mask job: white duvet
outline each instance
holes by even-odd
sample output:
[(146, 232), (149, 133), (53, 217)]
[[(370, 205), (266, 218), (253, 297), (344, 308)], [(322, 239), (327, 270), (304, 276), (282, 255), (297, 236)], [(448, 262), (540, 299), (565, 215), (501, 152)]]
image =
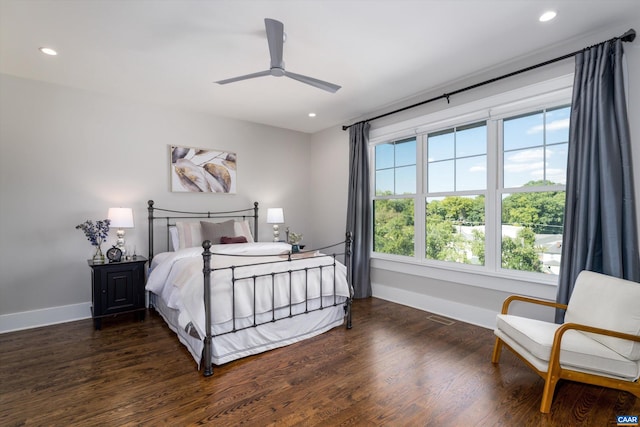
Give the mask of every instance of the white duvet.
[[(291, 246), (285, 243), (257, 242), (240, 244), (216, 245), (211, 246), (212, 258), (211, 266), (214, 270), (211, 276), (212, 332), (216, 334), (251, 325), (255, 321), (259, 323), (287, 316), (292, 312), (296, 313), (319, 307), (321, 294), (323, 306), (342, 301), (351, 295), (346, 278), (346, 267), (338, 262), (334, 263), (333, 258), (328, 256), (312, 256), (288, 262), (271, 262), (285, 260)], [(146, 289), (162, 297), (168, 306), (179, 311), (179, 323), (182, 328), (192, 325), (200, 337), (204, 336), (205, 327), (202, 247), (195, 247), (169, 253), (160, 254), (153, 259), (152, 269), (147, 282)], [(233, 293), (231, 281), (232, 274), (236, 278), (235, 295)], [(321, 272), (318, 266), (323, 266)]]

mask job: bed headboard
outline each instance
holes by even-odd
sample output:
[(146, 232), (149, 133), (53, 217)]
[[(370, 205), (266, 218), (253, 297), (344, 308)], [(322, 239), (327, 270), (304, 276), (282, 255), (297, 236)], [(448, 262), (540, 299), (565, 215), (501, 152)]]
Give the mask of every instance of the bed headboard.
[(244, 209), (228, 211), (212, 212), (196, 212), (173, 210), (154, 207), (154, 201), (149, 199), (148, 204), (149, 252), (148, 257), (150, 263), (153, 258), (154, 252), (154, 222), (159, 221), (164, 222), (165, 228), (164, 233), (166, 236), (166, 248), (169, 249), (169, 227), (176, 225), (176, 221), (182, 219), (186, 220), (191, 219), (240, 219), (244, 220), (253, 218), (253, 236), (256, 241), (258, 240), (258, 202), (254, 202), (253, 207)]

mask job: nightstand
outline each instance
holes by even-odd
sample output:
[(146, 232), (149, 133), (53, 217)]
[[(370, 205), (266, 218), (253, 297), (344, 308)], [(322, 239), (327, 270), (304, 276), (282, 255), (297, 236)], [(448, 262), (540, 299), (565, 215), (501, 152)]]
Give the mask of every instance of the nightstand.
[(91, 260), (87, 260), (91, 269), (92, 289), (92, 315), (94, 322), (94, 328), (97, 330), (101, 329), (101, 321), (103, 317), (124, 313), (134, 312), (139, 320), (144, 320), (146, 308), (145, 303), (145, 267), (147, 259), (138, 255), (135, 259), (109, 263), (95, 263)]

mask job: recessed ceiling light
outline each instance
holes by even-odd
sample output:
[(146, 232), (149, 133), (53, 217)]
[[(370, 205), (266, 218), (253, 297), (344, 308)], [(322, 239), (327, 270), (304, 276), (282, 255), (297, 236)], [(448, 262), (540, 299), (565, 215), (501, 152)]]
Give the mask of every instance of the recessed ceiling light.
[(547, 11), (540, 16), (539, 19), (540, 22), (547, 22), (555, 18), (556, 16), (557, 15), (555, 11)]
[(57, 53), (54, 49), (45, 47), (41, 47), (39, 50), (44, 54), (48, 55), (53, 56), (57, 55)]
[(310, 113), (309, 112), (308, 116), (314, 118), (312, 117), (316, 117), (316, 113), (312, 113), (314, 112)]

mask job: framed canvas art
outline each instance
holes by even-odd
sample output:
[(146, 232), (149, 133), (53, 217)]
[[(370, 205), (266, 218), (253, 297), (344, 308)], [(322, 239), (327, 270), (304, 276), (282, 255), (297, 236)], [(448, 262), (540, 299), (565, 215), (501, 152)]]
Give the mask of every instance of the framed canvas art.
[(176, 146), (170, 146), (171, 162), (171, 192), (194, 192), (236, 194), (236, 168), (237, 162), (236, 153), (225, 151)]

